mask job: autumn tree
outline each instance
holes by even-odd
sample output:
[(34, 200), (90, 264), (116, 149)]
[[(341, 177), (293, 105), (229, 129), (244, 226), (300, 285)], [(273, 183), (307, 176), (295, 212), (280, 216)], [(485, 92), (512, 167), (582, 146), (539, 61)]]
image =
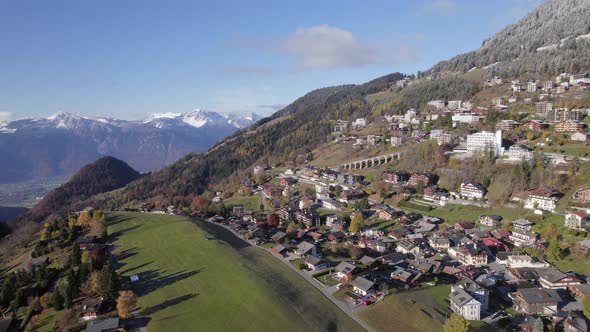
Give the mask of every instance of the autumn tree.
[(76, 223), (81, 226), (89, 226), (92, 219), (89, 213), (87, 212), (81, 212), (79, 216)]
[(467, 332), (469, 331), (469, 327), (470, 325), (468, 321), (460, 315), (453, 313), (449, 319), (447, 319), (444, 325), (444, 331), (447, 332)]
[(82, 288), (88, 295), (95, 295), (100, 293), (101, 288), (100, 283), (100, 279), (101, 273), (97, 271), (93, 271), (90, 275), (88, 279), (84, 284)]
[(363, 252), (362, 248), (356, 246), (352, 246), (349, 250), (349, 255), (353, 260), (357, 260), (361, 258), (363, 254)]
[(363, 223), (363, 219), (362, 214), (358, 213), (354, 213), (351, 217), (351, 221), (348, 230), (353, 233), (358, 233), (360, 230)]
[(118, 313), (121, 318), (125, 319), (129, 318), (132, 310), (135, 306), (137, 302), (136, 296), (133, 292), (129, 290), (119, 291), (119, 296), (117, 300), (117, 305), (116, 305)]
[(53, 298), (51, 294), (47, 293), (46, 293), (40, 297), (40, 303), (43, 307), (44, 308), (49, 308), (53, 306)]
[(279, 224), (279, 216), (275, 213), (273, 212), (268, 215), (267, 221), (269, 226), (274, 227), (278, 226)]

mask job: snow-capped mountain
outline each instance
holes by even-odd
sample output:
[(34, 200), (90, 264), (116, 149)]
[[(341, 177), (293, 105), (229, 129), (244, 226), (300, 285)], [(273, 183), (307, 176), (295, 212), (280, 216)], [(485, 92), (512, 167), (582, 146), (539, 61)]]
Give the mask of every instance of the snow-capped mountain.
[(156, 113), (149, 116), (144, 122), (146, 124), (150, 124), (159, 128), (168, 128), (171, 126), (191, 126), (195, 128), (201, 128), (206, 126), (211, 127), (224, 127), (229, 126), (238, 129), (243, 129), (260, 119), (260, 117), (253, 113), (245, 116), (234, 114), (222, 114), (215, 112), (206, 111), (199, 109), (185, 113)]
[(72, 174), (82, 166), (104, 155), (111, 155), (127, 162), (134, 168), (143, 172), (159, 169), (188, 153), (205, 151), (212, 145), (239, 130), (247, 127), (262, 118), (255, 114), (238, 115), (234, 114), (225, 114), (197, 109), (187, 113), (164, 113), (152, 114), (142, 121), (128, 121), (105, 116), (95, 116), (60, 112), (47, 117), (23, 119), (0, 123), (0, 153), (4, 161), (0, 165), (0, 183)]

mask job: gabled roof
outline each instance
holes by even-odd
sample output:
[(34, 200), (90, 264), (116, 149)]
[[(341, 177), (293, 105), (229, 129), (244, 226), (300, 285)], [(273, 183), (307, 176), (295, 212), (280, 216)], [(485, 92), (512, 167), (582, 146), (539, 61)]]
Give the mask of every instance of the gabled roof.
[(451, 301), (461, 307), (472, 301), (479, 303), (479, 301), (475, 300), (470, 294), (463, 289), (461, 288), (454, 288), (456, 289), (452, 291), (450, 295)]
[(364, 265), (368, 266), (372, 265), (375, 261), (376, 259), (372, 257), (364, 255), (360, 260), (360, 263)]
[(285, 233), (281, 231), (277, 231), (273, 236), (272, 234), (271, 239), (275, 241), (279, 241), (280, 240), (286, 236), (286, 233)]
[(369, 280), (362, 277), (356, 277), (351, 283), (353, 287), (366, 291), (370, 290), (375, 284), (375, 283)]
[(350, 263), (346, 262), (342, 262), (338, 264), (335, 269), (340, 272), (346, 274), (353, 273), (356, 268), (356, 266)]
[(558, 293), (554, 290), (550, 289), (538, 288), (524, 288), (517, 291), (521, 296), (526, 303), (540, 303), (555, 302), (559, 302), (562, 300)]
[(322, 259), (314, 256), (310, 256), (305, 259), (305, 262), (311, 265), (316, 266), (320, 264), (326, 262)]
[(540, 278), (541, 278), (551, 283), (557, 282), (567, 277), (569, 277), (568, 275), (556, 269), (547, 269), (540, 273)]

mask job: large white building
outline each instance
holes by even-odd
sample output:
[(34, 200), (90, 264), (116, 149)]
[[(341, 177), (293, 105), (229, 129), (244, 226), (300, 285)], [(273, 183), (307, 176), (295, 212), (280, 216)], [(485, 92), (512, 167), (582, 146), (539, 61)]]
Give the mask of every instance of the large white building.
[(509, 160), (516, 161), (527, 160), (531, 160), (533, 157), (533, 151), (528, 148), (528, 147), (520, 145), (512, 145), (508, 150), (506, 154)]
[(473, 154), (473, 153), (482, 152), (488, 149), (494, 152), (496, 156), (500, 156), (503, 152), (502, 143), (502, 131), (499, 130), (495, 132), (490, 132), (484, 131), (472, 134), (467, 136), (467, 152)]
[(450, 306), (453, 311), (468, 320), (480, 320), (480, 317), (482, 304), (473, 297), (462, 288), (456, 287), (458, 288), (453, 289), (450, 295)]

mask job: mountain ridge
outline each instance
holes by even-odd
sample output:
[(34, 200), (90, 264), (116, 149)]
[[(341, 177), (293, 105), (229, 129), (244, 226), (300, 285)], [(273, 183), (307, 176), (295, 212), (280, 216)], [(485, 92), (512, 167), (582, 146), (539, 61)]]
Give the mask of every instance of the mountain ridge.
[[(175, 161), (186, 153), (203, 151), (223, 138), (250, 125), (262, 117), (255, 115), (224, 115), (216, 112), (194, 111), (185, 113), (178, 113), (185, 121), (174, 119), (152, 119), (156, 122), (143, 120), (139, 121), (122, 120), (104, 116), (94, 116), (60, 112), (47, 117), (21, 119), (9, 122), (0, 123), (0, 154), (4, 156), (6, 161), (0, 168), (0, 183), (6, 183), (72, 174), (84, 165), (105, 155), (111, 155), (123, 159), (135, 168), (143, 172), (157, 170)], [(199, 126), (194, 125), (200, 120)]]

